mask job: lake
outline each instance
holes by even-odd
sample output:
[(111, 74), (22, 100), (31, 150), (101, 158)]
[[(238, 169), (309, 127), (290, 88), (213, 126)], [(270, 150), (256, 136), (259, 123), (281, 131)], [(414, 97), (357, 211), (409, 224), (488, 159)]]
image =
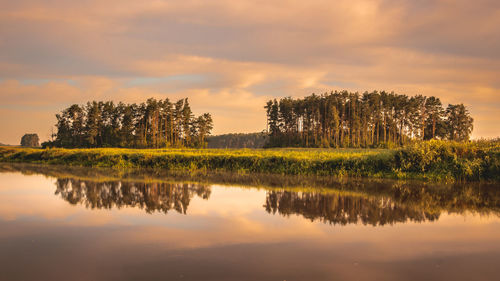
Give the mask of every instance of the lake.
[(498, 280), (500, 261), (500, 186), (493, 184), (439, 184), (382, 180), (353, 179), (309, 178), (262, 175), (211, 174), (207, 173), (176, 174), (156, 171), (124, 171), (13, 164), (2, 163), (0, 169), (0, 280), (326, 280)]

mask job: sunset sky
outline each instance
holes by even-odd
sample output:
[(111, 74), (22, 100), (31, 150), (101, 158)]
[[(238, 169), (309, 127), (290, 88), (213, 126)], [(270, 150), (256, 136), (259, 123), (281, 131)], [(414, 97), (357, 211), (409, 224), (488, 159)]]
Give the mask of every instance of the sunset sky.
[(42, 140), (47, 139), (55, 122), (55, 113), (74, 103), (84, 103), (90, 100), (108, 100), (140, 103), (150, 97), (175, 99), (188, 97), (195, 114), (210, 112), (214, 119), (214, 134), (262, 131), (266, 127), (264, 104), (271, 97), (291, 96), (297, 97), (334, 90), (366, 91), (383, 90), (410, 95), (420, 94), (438, 96), (445, 103), (464, 103), (475, 118), (473, 138), (500, 136), (500, 0), (428, 0), (322, 1), (244, 1), (230, 0), (180, 1), (82, 0), (74, 1), (52, 0), (0, 0), (0, 143), (18, 144), (23, 133), (38, 133)]

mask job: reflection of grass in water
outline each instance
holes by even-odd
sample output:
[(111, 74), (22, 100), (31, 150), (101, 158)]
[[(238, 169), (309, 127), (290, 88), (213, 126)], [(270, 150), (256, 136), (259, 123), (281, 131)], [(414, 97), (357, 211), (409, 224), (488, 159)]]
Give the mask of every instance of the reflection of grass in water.
[(262, 189), (268, 192), (287, 192), (304, 196), (311, 194), (321, 196), (334, 196), (346, 198), (361, 198), (372, 200), (381, 200), (381, 202), (394, 202), (408, 209), (424, 211), (428, 214), (435, 214), (444, 211), (459, 213), (470, 211), (483, 214), (500, 213), (500, 191), (495, 184), (480, 183), (456, 184), (441, 184), (418, 181), (404, 181), (373, 179), (340, 178), (317, 176), (294, 176), (259, 174), (237, 174), (239, 173), (193, 171), (189, 172), (148, 169), (124, 169), (120, 170), (104, 168), (67, 167), (50, 165), (3, 163), (0, 167), (0, 172), (17, 171), (27, 174), (41, 174), (51, 177), (62, 179), (71, 179), (95, 183), (123, 182), (128, 183), (139, 183), (149, 186), (157, 184), (176, 184), (183, 183), (209, 185), (214, 184)]
[(41, 149), (0, 147), (0, 161), (9, 162), (25, 162), (83, 166), (123, 168), (142, 167), (189, 171), (199, 170), (226, 171), (245, 173), (266, 173), (296, 175), (325, 175), (365, 177), (414, 178), (449, 181), (458, 180), (500, 180), (500, 143), (493, 141), (462, 143), (439, 141), (429, 141), (414, 144), (410, 146), (393, 150), (385, 149), (302, 149), (296, 148), (274, 149), (129, 149), (109, 148), (87, 149)]
[[(366, 196), (366, 194), (349, 190), (334, 189), (335, 186), (339, 187), (342, 186), (342, 182), (347, 182), (347, 178), (341, 178), (318, 176), (300, 176), (294, 175), (290, 176), (280, 175), (239, 173), (202, 171), (175, 171), (151, 169), (138, 169), (134, 168), (122, 169), (114, 169), (103, 167), (90, 168), (86, 167), (72, 167), (56, 165), (30, 164), (20, 163), (0, 163), (0, 172), (20, 172), (27, 175), (40, 174), (50, 178), (68, 178), (99, 183), (115, 181), (128, 182), (135, 182), (147, 184), (158, 183), (191, 183), (216, 184), (226, 186), (231, 186), (244, 188), (265, 189), (277, 189), (296, 192), (308, 192), (346, 194), (357, 196)], [(388, 182), (388, 180), (375, 180), (379, 182)], [(355, 179), (350, 179), (351, 183)]]

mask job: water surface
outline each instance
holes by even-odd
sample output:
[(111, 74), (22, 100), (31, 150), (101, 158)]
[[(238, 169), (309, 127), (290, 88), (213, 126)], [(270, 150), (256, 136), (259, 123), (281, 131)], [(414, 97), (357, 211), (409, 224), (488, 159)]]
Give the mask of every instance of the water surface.
[(169, 175), (147, 171), (119, 172), (91, 169), (68, 169), (50, 166), (0, 164), (0, 280), (498, 280), (498, 266), (500, 262), (500, 188), (492, 184), (442, 185), (395, 181), (314, 179), (275, 176), (225, 175)]

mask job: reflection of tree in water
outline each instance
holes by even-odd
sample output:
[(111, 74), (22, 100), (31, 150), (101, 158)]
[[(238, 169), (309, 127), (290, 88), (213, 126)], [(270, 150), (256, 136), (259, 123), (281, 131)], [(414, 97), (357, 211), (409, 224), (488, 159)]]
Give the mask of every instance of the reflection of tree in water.
[[(437, 220), (442, 212), (462, 214), (468, 212), (483, 215), (500, 215), (500, 190), (497, 185), (480, 184), (427, 185), (420, 183), (408, 183), (395, 181), (384, 184), (356, 182), (350, 182), (338, 184), (329, 192), (297, 192), (282, 190), (271, 190), (267, 192), (265, 208), (268, 213), (278, 213), (285, 216), (293, 214), (301, 215), (313, 221), (318, 220), (333, 224), (341, 224), (360, 223), (372, 225), (382, 225), (410, 221), (420, 222)], [(349, 195), (348, 190), (356, 192)]]
[(62, 198), (72, 204), (83, 204), (88, 208), (109, 209), (116, 207), (120, 208), (125, 206), (132, 207), (139, 207), (149, 213), (157, 211), (165, 213), (173, 209), (180, 213), (186, 214), (187, 209), (191, 200), (195, 195), (204, 199), (208, 199), (210, 195), (211, 191), (210, 187), (205, 185), (184, 183), (139, 183), (118, 181), (100, 182), (86, 181), (75, 179), (59, 178), (56, 183), (57, 189), (55, 193), (60, 194)]
[(377, 225), (391, 224), (410, 220), (419, 222), (424, 221), (433, 221), (439, 219), (439, 213), (433, 213), (411, 208), (404, 205), (398, 204), (390, 198), (386, 197), (379, 198), (375, 197), (349, 196), (332, 193), (328, 194), (314, 193), (308, 193), (284, 191), (270, 191), (267, 193), (265, 206), (267, 212), (275, 214), (277, 212), (285, 216), (293, 214), (299, 214), (313, 221), (317, 219), (323, 222), (343, 225), (360, 222), (364, 224)]
[[(105, 169), (0, 163), (0, 172), (8, 172), (19, 171), (26, 174), (41, 174), (58, 178), (56, 194), (60, 194), (62, 198), (73, 204), (83, 204), (90, 208), (107, 208), (129, 206), (142, 208), (149, 212), (159, 211), (166, 212), (172, 209), (185, 214), (190, 201), (195, 195), (207, 199), (210, 195), (210, 185), (214, 183), (254, 187), (263, 187), (267, 193), (265, 208), (270, 213), (278, 213), (286, 216), (297, 214), (313, 220), (319, 220), (334, 224), (363, 223), (373, 225), (382, 225), (408, 221), (428, 221), (437, 220), (441, 213), (469, 213), (500, 216), (500, 189), (497, 183), (459, 183), (451, 184), (385, 180), (324, 177), (312, 177), (227, 173), (179, 173), (145, 170), (129, 170), (121, 171)], [(204, 184), (187, 184), (181, 182), (204, 182)], [(167, 178), (172, 183), (164, 183)]]

